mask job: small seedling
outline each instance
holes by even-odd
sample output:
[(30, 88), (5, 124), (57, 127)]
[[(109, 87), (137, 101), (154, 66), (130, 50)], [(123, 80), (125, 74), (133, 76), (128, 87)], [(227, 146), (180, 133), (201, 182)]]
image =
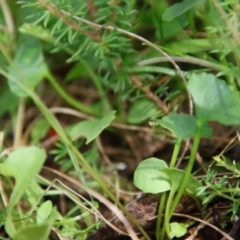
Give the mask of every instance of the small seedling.
[[(210, 137), (212, 134), (212, 130), (207, 123), (209, 121), (217, 121), (226, 125), (234, 125), (240, 123), (240, 111), (238, 111), (240, 104), (240, 99), (236, 93), (232, 91), (226, 83), (211, 74), (194, 74), (190, 77), (188, 86), (195, 105), (196, 116), (191, 116), (183, 114), (172, 113), (164, 117), (156, 123), (169, 130), (174, 134), (176, 138), (175, 145), (169, 169), (163, 160), (152, 159), (148, 159), (140, 163), (134, 174), (134, 182), (136, 186), (145, 192), (158, 193), (163, 193), (160, 201), (159, 208), (156, 234), (158, 239), (164, 239), (165, 231), (170, 239), (179, 234), (175, 234), (170, 224), (170, 219), (182, 195), (186, 192), (190, 191), (193, 196), (197, 197), (196, 189), (202, 188), (201, 184), (191, 175), (192, 170), (201, 137)], [(174, 168), (183, 139), (194, 136), (192, 148), (186, 171), (182, 171)], [(160, 231), (164, 209), (165, 209), (165, 218), (161, 234)], [(165, 207), (166, 192), (169, 192), (167, 202)]]

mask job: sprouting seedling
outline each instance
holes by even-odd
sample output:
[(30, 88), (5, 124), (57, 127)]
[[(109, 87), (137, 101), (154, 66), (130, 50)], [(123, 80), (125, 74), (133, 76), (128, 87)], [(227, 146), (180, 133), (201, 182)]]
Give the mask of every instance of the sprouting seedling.
[[(226, 125), (235, 125), (240, 123), (240, 97), (223, 81), (210, 74), (203, 73), (201, 74), (191, 74), (188, 86), (194, 101), (196, 117), (183, 114), (179, 114), (173, 113), (159, 121), (160, 125), (169, 130), (176, 136), (176, 141), (170, 165), (171, 169), (175, 165), (182, 141), (185, 138), (194, 136), (193, 144), (187, 167), (185, 173), (181, 179), (180, 184), (177, 185), (172, 183), (174, 175), (169, 176), (166, 170), (168, 167), (161, 168), (159, 171), (158, 179), (155, 173), (155, 179), (165, 180), (169, 185), (169, 189), (158, 189), (158, 192), (165, 192), (170, 190), (170, 196), (165, 213), (165, 221), (161, 237), (163, 240), (165, 231), (166, 231), (169, 237), (173, 237), (174, 233), (170, 232), (169, 221), (181, 197), (187, 188), (188, 182), (191, 177), (191, 173), (194, 163), (201, 136), (211, 136), (212, 132), (209, 128), (207, 124), (208, 121), (216, 121)], [(158, 219), (156, 232), (157, 236), (159, 233), (166, 195), (166, 193), (163, 193), (160, 201)], [(134, 181), (135, 185), (147, 193), (148, 190), (142, 188), (137, 179), (140, 179), (139, 173), (141, 173), (137, 167), (134, 177)], [(175, 191), (178, 191), (173, 200), (173, 191), (175, 195)], [(150, 174), (149, 178), (153, 179)], [(159, 185), (158, 188), (162, 188)]]
[[(175, 234), (174, 231), (170, 231), (169, 222), (170, 218), (169, 215), (171, 203), (174, 196), (180, 185), (185, 174), (185, 171), (174, 168), (169, 168), (164, 160), (162, 160), (155, 158), (150, 158), (141, 162), (138, 166), (134, 174), (134, 184), (140, 189), (144, 192), (156, 194), (157, 193), (162, 193), (162, 198), (161, 196), (159, 211), (160, 217), (158, 217), (158, 231), (161, 224), (161, 218), (163, 211), (166, 196), (166, 192), (169, 192), (169, 196), (168, 201), (166, 206), (165, 217), (165, 226), (167, 234), (172, 236)], [(190, 176), (187, 185), (188, 193), (195, 196), (198, 192), (196, 190), (202, 186), (199, 181), (194, 178), (195, 177)], [(159, 230), (158, 233), (159, 236)]]
[(184, 191), (193, 167), (195, 158), (200, 140), (202, 130), (205, 124), (209, 121), (216, 121), (226, 125), (235, 125), (240, 123), (240, 98), (224, 81), (217, 78), (211, 74), (201, 73), (203, 74), (193, 74), (190, 78), (188, 86), (190, 92), (192, 96), (195, 107), (196, 117), (196, 125), (197, 127), (192, 146), (190, 157), (182, 183), (174, 200), (170, 210), (170, 217), (175, 209)]
[[(170, 203), (173, 199), (174, 195), (179, 187), (179, 183), (183, 181), (184, 172), (178, 173), (176, 169), (172, 169), (175, 165), (181, 146), (182, 142), (185, 138), (192, 137), (195, 135), (197, 127), (196, 124), (196, 117), (185, 114), (172, 113), (164, 117), (156, 123), (172, 132), (176, 138), (175, 145), (170, 164), (170, 169), (174, 171), (175, 177), (167, 171), (168, 172), (164, 171), (169, 168), (166, 163), (157, 159), (151, 158), (139, 164), (139, 165), (135, 172), (134, 178), (134, 182), (136, 186), (145, 192), (156, 193), (162, 192), (162, 196), (160, 200), (157, 223), (156, 235), (159, 236), (159, 230), (161, 225), (161, 221), (165, 203), (166, 196), (166, 192), (170, 190), (167, 206), (165, 212), (165, 228), (168, 235), (170, 235), (170, 230), (169, 221), (171, 216), (170, 211)], [(202, 136), (208, 137), (212, 135), (212, 130), (206, 123), (201, 133), (201, 137)]]
[[(185, 138), (193, 137), (196, 133), (197, 127), (197, 121), (195, 117), (196, 116), (192, 116), (185, 114), (172, 113), (167, 116), (163, 117), (158, 123), (163, 127), (170, 131), (174, 134), (176, 138), (175, 142), (174, 149), (170, 163), (170, 168), (174, 168), (182, 143)], [(175, 193), (180, 186), (178, 181), (183, 182), (183, 178), (174, 181), (172, 179), (176, 179), (177, 175), (175, 177), (173, 176), (170, 178), (172, 182), (171, 186), (171, 190), (168, 199), (167, 206), (165, 212), (165, 219), (164, 228), (170, 237), (170, 230), (169, 221), (171, 217), (170, 204), (171, 203)], [(212, 130), (208, 124), (204, 124), (200, 132), (200, 136), (209, 137), (212, 135)], [(159, 209), (157, 228), (160, 228), (161, 223), (161, 219), (163, 208)], [(160, 201), (160, 206), (164, 206), (165, 199), (166, 197), (166, 193), (164, 193)], [(162, 239), (163, 239), (164, 234), (161, 235)], [(159, 229), (156, 230), (159, 232)]]

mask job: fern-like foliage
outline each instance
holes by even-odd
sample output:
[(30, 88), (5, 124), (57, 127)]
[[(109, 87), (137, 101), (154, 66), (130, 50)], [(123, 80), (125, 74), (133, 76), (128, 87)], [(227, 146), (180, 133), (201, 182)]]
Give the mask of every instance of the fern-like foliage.
[(69, 61), (74, 61), (82, 57), (93, 55), (101, 59), (107, 56), (112, 57), (117, 57), (121, 58), (121, 54), (126, 53), (127, 49), (131, 49), (129, 39), (116, 31), (110, 31), (102, 27), (108, 25), (131, 31), (133, 27), (131, 24), (135, 12), (132, 8), (129, 1), (111, 1), (105, 0), (91, 1), (77, 0), (79, 1), (64, 0), (60, 1), (52, 0), (48, 1), (44, 0), (40, 0), (37, 2), (19, 1), (23, 6), (33, 8), (34, 13), (28, 17), (29, 21), (34, 25), (40, 25), (50, 30), (50, 34), (54, 37), (54, 42), (56, 47), (53, 51), (59, 51), (63, 49), (70, 49), (72, 54)]
[[(112, 91), (119, 94), (120, 100), (142, 98), (146, 97), (143, 88), (150, 88), (156, 85), (159, 80), (165, 73), (175, 75), (174, 71), (169, 72), (169, 69), (140, 66), (136, 67), (136, 63), (140, 61), (142, 56), (135, 50), (133, 42), (127, 34), (123, 34), (123, 31), (133, 34), (136, 29), (135, 25), (137, 13), (131, 1), (125, 0), (98, 0), (94, 1), (90, 0), (80, 0), (76, 1), (66, 0), (40, 0), (36, 1), (18, 1), (23, 7), (32, 9), (32, 14), (29, 14), (27, 18), (28, 23), (20, 28), (21, 31), (50, 42), (54, 44), (54, 48), (52, 52), (64, 51), (69, 53), (68, 63), (84, 58), (88, 63), (92, 69), (98, 71), (98, 74), (102, 76), (103, 81), (101, 83), (106, 91)], [(166, 89), (166, 85), (153, 87), (153, 92), (157, 91), (155, 96), (162, 98)], [(141, 82), (141, 86), (136, 89), (136, 84), (132, 80), (132, 76), (138, 77), (138, 82)]]

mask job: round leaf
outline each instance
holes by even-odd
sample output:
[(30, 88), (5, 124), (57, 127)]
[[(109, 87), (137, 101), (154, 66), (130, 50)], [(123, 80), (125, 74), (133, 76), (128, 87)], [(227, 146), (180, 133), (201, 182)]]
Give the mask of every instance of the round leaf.
[(145, 160), (140, 163), (135, 171), (134, 176), (134, 182), (135, 186), (142, 190), (143, 192), (148, 193), (154, 193), (152, 194), (168, 191), (170, 190), (170, 180), (165, 173), (159, 171), (159, 169), (164, 169), (168, 167), (165, 161), (157, 159), (158, 158), (150, 158)]
[[(167, 116), (163, 117), (158, 123), (163, 127), (174, 133), (177, 138), (182, 140), (182, 139), (195, 136), (196, 130), (196, 118), (187, 114), (178, 114), (173, 112)], [(208, 124), (204, 124), (201, 136), (207, 137), (211, 136), (213, 132), (209, 125)]]
[(230, 88), (224, 81), (217, 78), (211, 74), (202, 73), (200, 74), (193, 74), (190, 79), (188, 86), (194, 102), (196, 110), (196, 115), (199, 120), (203, 122), (212, 121), (216, 121), (226, 125), (236, 125), (240, 123), (240, 99), (238, 95), (232, 90)]
[(171, 224), (170, 222), (170, 227), (171, 231), (169, 236), (171, 239), (175, 237), (180, 237), (186, 234), (187, 230), (186, 226), (184, 226), (184, 225), (177, 222), (172, 222)]
[(161, 126), (167, 129), (175, 134), (177, 138), (182, 139), (194, 136), (194, 135), (196, 131), (196, 119), (192, 116), (185, 114), (178, 114), (174, 112), (167, 116), (163, 117), (159, 122)]

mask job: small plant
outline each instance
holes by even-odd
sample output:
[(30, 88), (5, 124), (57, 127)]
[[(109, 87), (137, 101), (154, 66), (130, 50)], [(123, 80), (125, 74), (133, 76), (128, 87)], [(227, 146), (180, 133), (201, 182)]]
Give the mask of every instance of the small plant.
[[(164, 193), (161, 198), (159, 206), (158, 219), (158, 225), (156, 233), (158, 239), (164, 239), (164, 234), (166, 230), (169, 239), (179, 235), (173, 228), (170, 228), (169, 221), (183, 193), (187, 191), (195, 197), (200, 196), (197, 189), (203, 189), (200, 183), (195, 180), (191, 174), (201, 136), (210, 137), (212, 133), (211, 129), (206, 123), (209, 121), (217, 121), (227, 125), (236, 125), (240, 123), (240, 112), (238, 111), (240, 104), (240, 99), (238, 95), (228, 87), (226, 83), (211, 74), (195, 74), (190, 77), (188, 85), (190, 91), (195, 105), (196, 117), (184, 114), (171, 113), (156, 123), (171, 131), (176, 136), (175, 146), (169, 168), (163, 160), (151, 159), (146, 160), (140, 163), (134, 174), (134, 184), (143, 191), (149, 193)], [(185, 172), (174, 168), (181, 145), (183, 138), (194, 137), (193, 143), (187, 167)], [(163, 215), (163, 209), (165, 209), (165, 219), (162, 232), (159, 232), (161, 223), (161, 219)], [(166, 191), (170, 191), (167, 201), (165, 208)]]

